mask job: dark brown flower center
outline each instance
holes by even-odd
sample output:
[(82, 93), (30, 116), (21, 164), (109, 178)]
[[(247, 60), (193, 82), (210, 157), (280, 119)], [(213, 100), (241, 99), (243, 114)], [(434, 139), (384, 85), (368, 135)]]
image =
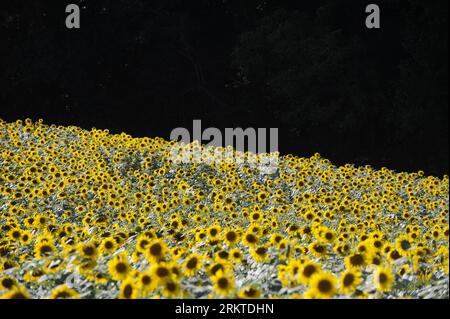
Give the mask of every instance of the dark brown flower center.
[(160, 256), (162, 251), (162, 248), (160, 244), (156, 243), (157, 244), (153, 244), (150, 248), (150, 254), (154, 256)]
[(387, 275), (383, 273), (380, 273), (379, 276), (379, 282), (382, 284), (386, 283), (388, 279)]
[(320, 280), (318, 286), (319, 291), (323, 293), (327, 293), (331, 291), (332, 289), (332, 285), (330, 281), (326, 279), (322, 279), (324, 280)]
[(194, 269), (197, 265), (198, 261), (197, 258), (193, 257), (195, 258), (192, 258), (187, 262), (186, 267), (189, 269)]
[(120, 263), (116, 264), (115, 268), (118, 273), (122, 273), (126, 272), (127, 268), (126, 264), (122, 262), (118, 262)]
[(345, 287), (351, 286), (355, 280), (355, 278), (353, 274), (349, 274), (345, 275), (345, 276), (343, 280), (343, 283)]
[(308, 278), (312, 276), (317, 270), (315, 266), (313, 265), (308, 265), (304, 267), (303, 271), (303, 275)]

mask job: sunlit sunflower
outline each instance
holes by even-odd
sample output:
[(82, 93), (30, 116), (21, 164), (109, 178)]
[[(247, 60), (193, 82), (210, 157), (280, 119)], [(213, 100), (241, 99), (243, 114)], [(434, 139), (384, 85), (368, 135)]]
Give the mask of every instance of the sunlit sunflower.
[(382, 267), (378, 267), (374, 273), (374, 284), (377, 290), (381, 292), (385, 292), (390, 291), (394, 280), (394, 276), (392, 272), (389, 268)]
[(21, 286), (15, 286), (14, 288), (7, 292), (1, 295), (0, 294), (0, 299), (31, 299), (31, 296), (28, 292), (25, 287)]
[(400, 277), (402, 277), (409, 273), (410, 272), (410, 268), (408, 264), (406, 264), (402, 266), (398, 271), (399, 272), (397, 272)]
[(151, 261), (157, 262), (163, 259), (168, 250), (166, 245), (163, 241), (159, 240), (155, 239), (157, 240), (154, 240), (146, 246), (145, 253), (146, 257)]
[(8, 233), (9, 238), (13, 241), (20, 241), (22, 233), (22, 231), (18, 228), (12, 228)]
[(22, 245), (29, 245), (32, 241), (32, 236), (31, 232), (27, 230), (23, 230), (21, 236), (20, 241)]
[(179, 296), (181, 291), (179, 283), (173, 279), (169, 279), (163, 283), (162, 290), (162, 294), (167, 298), (175, 298)]
[(413, 246), (412, 248), (412, 243), (410, 238), (407, 236), (400, 236), (396, 239), (395, 244), (396, 250), (398, 251), (401, 256), (409, 256), (411, 253)]
[(78, 299), (81, 297), (80, 296), (75, 290), (71, 288), (66, 285), (60, 285), (52, 290), (50, 295), (50, 299)]
[(230, 259), (236, 263), (242, 262), (242, 261), (244, 257), (241, 250), (238, 248), (234, 248), (229, 251)]
[(206, 231), (207, 234), (210, 239), (211, 240), (215, 240), (219, 238), (221, 229), (220, 226), (216, 225), (211, 225), (213, 226), (208, 227)]
[(85, 258), (94, 260), (96, 259), (98, 255), (98, 251), (94, 243), (86, 242), (88, 243), (82, 243), (78, 244), (78, 249), (80, 256), (84, 257)]
[(210, 276), (214, 276), (215, 275), (220, 271), (224, 272), (229, 273), (232, 271), (232, 267), (230, 270), (229, 263), (221, 262), (215, 262), (217, 263), (213, 263), (208, 266), (208, 273)]
[(360, 268), (365, 266), (367, 262), (365, 257), (364, 254), (356, 253), (345, 257), (345, 264), (347, 268)]
[(327, 253), (327, 249), (325, 245), (316, 242), (311, 244), (308, 247), (309, 250), (314, 256), (318, 257), (322, 257), (326, 255)]
[(325, 298), (327, 299), (332, 297), (336, 292), (336, 278), (331, 273), (325, 272), (319, 272), (313, 275), (310, 281), (309, 285), (309, 289), (313, 291), (312, 294), (316, 296), (316, 298)]
[(235, 284), (234, 279), (226, 275), (225, 275), (223, 271), (217, 271), (215, 275), (211, 277), (213, 284), (213, 289), (216, 294), (223, 297), (229, 296), (234, 290), (235, 288)]
[(342, 292), (346, 294), (349, 294), (354, 292), (358, 286), (362, 283), (362, 279), (361, 277), (362, 275), (360, 271), (354, 268), (350, 268), (352, 269), (348, 269), (341, 274), (339, 278), (339, 287)]
[(219, 261), (228, 261), (230, 259), (230, 255), (228, 251), (226, 250), (219, 250), (215, 255), (215, 259)]
[(191, 254), (191, 255), (187, 257), (183, 265), (183, 273), (187, 276), (193, 276), (202, 266), (203, 258), (201, 255), (195, 254)]
[(121, 283), (119, 297), (121, 299), (135, 299), (139, 297), (139, 289), (135, 282), (136, 281), (132, 278), (127, 278)]
[(41, 277), (45, 275), (45, 271), (43, 269), (39, 268), (35, 268), (28, 271), (23, 277), (23, 279), (27, 282), (34, 282), (38, 281)]
[(299, 278), (302, 283), (304, 284), (308, 284), (310, 281), (313, 275), (317, 274), (320, 270), (320, 266), (310, 261), (307, 261), (303, 266), (301, 270), (300, 269), (300, 274)]
[(225, 232), (224, 238), (226, 242), (230, 245), (234, 244), (238, 242), (240, 237), (238, 232), (234, 230), (229, 230)]
[(35, 257), (38, 259), (42, 259), (47, 257), (53, 254), (56, 250), (53, 244), (45, 242), (37, 242), (34, 249)]
[(119, 255), (118, 255), (111, 260), (108, 265), (109, 274), (111, 275), (112, 279), (117, 281), (122, 280), (124, 280), (128, 275), (132, 268), (131, 267), (126, 257)]
[(260, 290), (253, 286), (245, 286), (239, 290), (238, 297), (244, 299), (256, 299), (260, 298), (261, 294)]
[(261, 263), (266, 261), (269, 255), (268, 248), (265, 246), (259, 246), (251, 249), (250, 253), (253, 259), (257, 262)]
[(243, 243), (248, 246), (252, 247), (256, 245), (258, 243), (259, 239), (255, 234), (251, 232), (248, 232), (243, 235)]
[(156, 285), (156, 281), (151, 272), (149, 271), (144, 271), (139, 274), (137, 281), (138, 286), (139, 286), (141, 293), (142, 296), (145, 296), (151, 293), (155, 289)]
[(99, 250), (101, 254), (110, 254), (114, 252), (117, 248), (117, 242), (112, 237), (108, 237), (108, 238), (103, 239), (100, 245), (100, 246)]
[(394, 250), (389, 251), (387, 255), (389, 261), (392, 262), (393, 262), (403, 257), (401, 255), (396, 249), (392, 249)]
[(161, 263), (154, 265), (150, 270), (153, 278), (157, 281), (158, 285), (162, 285), (166, 282), (173, 277), (172, 271), (171, 270), (169, 266), (165, 263)]
[(17, 284), (15, 278), (9, 276), (5, 276), (0, 278), (0, 290), (10, 290), (14, 288)]

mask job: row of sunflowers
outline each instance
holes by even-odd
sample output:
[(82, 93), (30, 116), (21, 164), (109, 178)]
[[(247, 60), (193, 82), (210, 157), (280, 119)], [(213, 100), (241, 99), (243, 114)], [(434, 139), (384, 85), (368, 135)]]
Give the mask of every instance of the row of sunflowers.
[[(57, 126), (27, 119), (10, 123), (0, 120), (0, 298), (448, 298), (449, 248), (449, 176), (439, 178), (425, 175), (422, 171), (415, 173), (396, 172), (386, 168), (358, 167), (349, 164), (339, 167), (317, 154), (309, 158), (290, 155), (280, 156), (275, 171), (262, 173), (255, 161), (202, 163), (174, 161), (170, 154), (175, 142), (157, 138), (134, 138), (126, 134), (112, 134), (107, 130)], [(243, 158), (259, 155), (244, 153)]]

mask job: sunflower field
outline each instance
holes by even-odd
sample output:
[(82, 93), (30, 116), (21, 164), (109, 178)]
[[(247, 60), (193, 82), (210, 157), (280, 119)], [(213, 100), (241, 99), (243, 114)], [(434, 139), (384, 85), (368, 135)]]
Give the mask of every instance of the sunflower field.
[[(288, 155), (280, 156), (276, 170), (263, 173), (253, 160), (240, 163), (229, 161), (214, 164), (175, 162), (169, 154), (175, 142), (157, 138), (134, 138), (126, 134), (111, 134), (106, 130), (85, 130), (75, 127), (64, 127), (27, 120), (10, 123), (0, 120), (0, 298), (449, 298), (449, 179), (427, 176), (421, 171), (414, 173), (395, 172), (385, 168), (378, 170), (369, 166), (357, 167), (349, 164), (337, 167), (317, 154), (309, 158)], [(261, 155), (245, 153), (240, 156), (257, 158)]]

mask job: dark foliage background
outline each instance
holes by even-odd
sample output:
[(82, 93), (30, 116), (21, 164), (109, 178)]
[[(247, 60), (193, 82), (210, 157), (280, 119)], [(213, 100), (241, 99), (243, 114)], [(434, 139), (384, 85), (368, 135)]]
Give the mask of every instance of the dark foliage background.
[[(319, 152), (336, 163), (372, 164), (407, 171), (422, 169), (431, 174), (448, 174), (448, 0), (377, 0), (381, 10), (381, 30), (369, 30), (364, 27), (366, 1), (335, 0), (296, 1), (264, 0), (151, 0), (74, 0), (70, 1), (16, 0), (0, 2), (0, 118), (11, 121), (23, 117), (44, 118), (47, 123), (72, 124), (88, 128), (93, 126), (117, 132), (125, 131), (136, 136), (161, 136), (168, 139), (171, 129), (180, 126), (191, 128), (193, 119), (202, 119), (203, 127), (280, 127), (280, 152), (306, 156)], [(80, 30), (66, 30), (65, 25), (65, 6), (70, 3), (79, 4), (82, 9)]]

